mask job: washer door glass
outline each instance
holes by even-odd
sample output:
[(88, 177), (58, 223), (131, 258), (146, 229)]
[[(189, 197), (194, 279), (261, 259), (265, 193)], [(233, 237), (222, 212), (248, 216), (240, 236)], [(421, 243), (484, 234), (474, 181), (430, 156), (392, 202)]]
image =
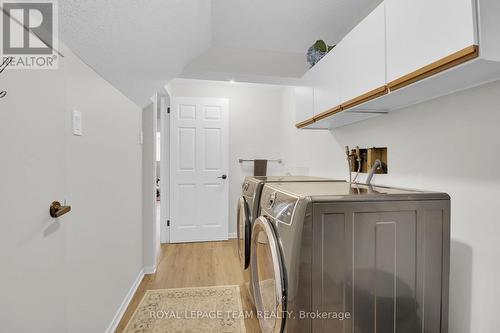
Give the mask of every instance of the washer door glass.
[(251, 260), (252, 281), (254, 290), (255, 304), (260, 325), (262, 333), (281, 333), (285, 318), (284, 313), (286, 304), (285, 301), (285, 283), (280, 250), (274, 228), (268, 220), (264, 217), (259, 217), (254, 223), (252, 234), (252, 240), (251, 249), (252, 253)]
[(250, 232), (251, 224), (249, 214), (249, 208), (245, 198), (241, 196), (238, 203), (237, 218), (237, 225), (238, 247), (238, 251), (241, 264), (244, 270), (249, 266), (250, 256)]

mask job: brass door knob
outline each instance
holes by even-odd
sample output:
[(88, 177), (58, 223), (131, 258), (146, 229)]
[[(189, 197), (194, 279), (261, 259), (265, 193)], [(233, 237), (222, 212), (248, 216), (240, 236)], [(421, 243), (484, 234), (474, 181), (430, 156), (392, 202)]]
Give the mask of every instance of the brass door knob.
[(60, 202), (56, 201), (55, 201), (50, 205), (49, 212), (50, 216), (53, 218), (57, 218), (71, 211), (71, 206), (62, 206)]

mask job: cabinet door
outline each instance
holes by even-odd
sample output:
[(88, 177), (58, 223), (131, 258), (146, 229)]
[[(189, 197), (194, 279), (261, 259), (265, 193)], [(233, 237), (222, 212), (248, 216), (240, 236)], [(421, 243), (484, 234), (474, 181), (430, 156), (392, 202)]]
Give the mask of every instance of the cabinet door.
[(312, 321), (313, 332), (403, 332), (407, 333), (428, 332), (447, 332), (449, 252), (450, 227), (449, 222), (449, 202), (442, 200), (437, 201), (340, 203), (314, 204), (313, 210), (312, 245), (312, 311), (325, 312), (350, 312), (352, 320), (343, 321), (333, 320)]
[(381, 87), (385, 86), (386, 82), (386, 61), (385, 38), (385, 5), (382, 3), (345, 37), (333, 52), (337, 54), (339, 66), (340, 80), (342, 83), (339, 90), (341, 103), (345, 103)]
[(302, 85), (294, 88), (295, 109), (296, 113), (296, 122), (299, 123), (312, 119), (314, 112), (314, 102), (313, 77), (315, 73), (314, 68), (305, 73), (301, 80)]
[(473, 4), (474, 0), (386, 0), (387, 58), (387, 74), (389, 82), (393, 81), (452, 54), (477, 43), (475, 27), (475, 9)]
[(296, 123), (300, 123), (312, 118), (313, 116), (313, 88), (310, 86), (300, 86), (294, 88), (295, 109), (296, 115)]
[(334, 108), (340, 104), (339, 93), (339, 69), (338, 58), (335, 53), (335, 49), (334, 49), (328, 54), (312, 69), (313, 73), (312, 77), (314, 89), (314, 115), (316, 116), (333, 108)]

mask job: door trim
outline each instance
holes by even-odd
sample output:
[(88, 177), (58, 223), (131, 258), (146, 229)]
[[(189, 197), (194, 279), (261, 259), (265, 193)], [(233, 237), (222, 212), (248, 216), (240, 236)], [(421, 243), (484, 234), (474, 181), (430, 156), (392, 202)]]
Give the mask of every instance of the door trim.
[(170, 243), (170, 226), (167, 226), (167, 220), (170, 220), (170, 114), (167, 112), (170, 107), (170, 96), (167, 94), (160, 94), (161, 120), (161, 143), (160, 147), (161, 151), (160, 172), (160, 189), (161, 193), (160, 202), (161, 209), (160, 234), (160, 243)]

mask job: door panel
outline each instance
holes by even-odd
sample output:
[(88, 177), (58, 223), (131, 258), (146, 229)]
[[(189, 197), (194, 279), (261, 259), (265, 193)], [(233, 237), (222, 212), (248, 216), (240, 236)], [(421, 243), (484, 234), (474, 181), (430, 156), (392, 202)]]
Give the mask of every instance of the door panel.
[(307, 71), (301, 79), (301, 86), (294, 87), (294, 95), (296, 118), (296, 122), (299, 123), (311, 119), (314, 115), (314, 85), (316, 78), (317, 80), (318, 72), (314, 67)]
[(171, 116), (171, 131), (172, 135), (170, 149), (172, 158), (170, 171), (171, 195), (170, 202), (171, 219), (170, 242), (185, 242), (226, 240), (228, 236), (228, 184), (226, 179), (218, 178), (227, 173), (228, 167), (228, 101), (223, 99), (181, 98), (173, 97), (172, 101)]
[(220, 129), (205, 129), (204, 136), (205, 149), (204, 150), (204, 164), (205, 170), (222, 171), (221, 161), (222, 163), (222, 153), (221, 148), (222, 134)]
[(314, 115), (314, 94), (312, 85), (310, 86), (303, 86), (295, 87), (293, 92), (294, 96), (295, 107), (296, 117), (296, 123), (302, 122), (312, 118)]
[(0, 170), (0, 196), (1, 200), (0, 235), (0, 323), (2, 332), (65, 332), (65, 288), (64, 271), (65, 247), (64, 249), (65, 216), (55, 220), (50, 217), (48, 211), (50, 203), (55, 200), (61, 201), (66, 197), (65, 148), (67, 129), (66, 119), (70, 116), (64, 96), (65, 92), (64, 62), (58, 70), (8, 70), (1, 74), (2, 86), (8, 90), (8, 95), (0, 101), (0, 152), (3, 158)]
[(371, 331), (392, 332), (396, 329), (394, 325), (402, 325), (395, 331), (417, 332), (418, 322), (416, 315), (417, 304), (415, 300), (416, 292), (416, 239), (417, 235), (416, 230), (417, 217), (415, 211), (402, 211), (398, 212), (368, 213), (355, 213), (354, 218), (354, 227), (353, 286), (354, 300), (355, 326), (364, 331)]
[(176, 197), (178, 200), (178, 210), (183, 212), (183, 218), (178, 220), (176, 227), (180, 228), (191, 227), (195, 228), (195, 222), (197, 217), (195, 209), (192, 209), (193, 205), (198, 205), (196, 193), (196, 184), (177, 184), (178, 191)]
[(387, 75), (388, 83), (474, 44), (477, 44), (475, 17), (474, 0), (385, 0), (386, 10), (387, 44)]
[(335, 48), (316, 64), (311, 71), (314, 71), (313, 79), (314, 95), (314, 116), (316, 116), (338, 106), (341, 102), (339, 92), (340, 87), (342, 83), (339, 76), (341, 71), (338, 55)]
[(382, 3), (345, 37), (332, 52), (337, 57), (338, 67), (338, 74), (335, 79), (339, 82), (338, 86), (340, 103), (345, 103), (351, 100), (386, 84), (386, 67), (385, 26), (385, 4)]
[[(322, 288), (312, 288), (312, 292), (313, 310), (318, 310), (324, 312), (341, 312), (345, 311), (345, 299), (346, 285), (345, 280), (346, 262), (345, 253), (346, 243), (345, 230), (346, 228), (344, 214), (338, 213), (325, 213), (320, 221), (315, 224), (313, 228), (313, 240), (312, 272), (313, 284)], [(314, 320), (312, 323), (312, 332), (347, 332), (348, 321), (330, 320)], [(324, 265), (325, 262), (336, 263), (332, 265)], [(324, 292), (326, 288), (329, 292)]]
[(316, 204), (314, 208), (313, 229), (313, 311), (349, 312), (353, 319), (342, 321), (333, 320), (313, 322), (314, 332), (409, 332), (446, 332), (447, 316), (449, 254), (449, 202), (436, 200), (432, 202), (395, 202), (371, 203)]
[(179, 146), (178, 153), (179, 154), (178, 159), (179, 164), (178, 169), (181, 171), (195, 171), (196, 166), (195, 162), (196, 158), (196, 128), (184, 127), (186, 128), (178, 128), (178, 142)]

